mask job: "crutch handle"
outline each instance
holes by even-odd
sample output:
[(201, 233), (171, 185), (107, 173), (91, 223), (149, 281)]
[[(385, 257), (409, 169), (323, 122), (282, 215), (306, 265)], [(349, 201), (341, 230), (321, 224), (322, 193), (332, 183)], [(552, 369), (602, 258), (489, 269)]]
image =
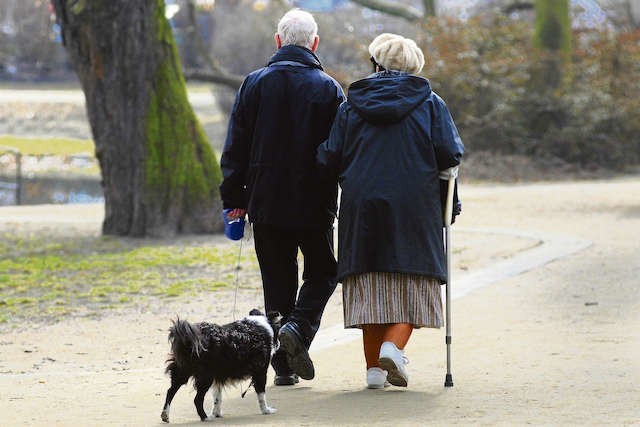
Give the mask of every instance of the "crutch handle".
[(453, 167), (441, 172), (440, 173), (440, 179), (448, 179), (448, 186), (445, 209), (444, 218), (444, 223), (445, 227), (451, 226), (452, 221), (453, 207), (453, 203), (455, 184), (458, 174), (458, 167)]

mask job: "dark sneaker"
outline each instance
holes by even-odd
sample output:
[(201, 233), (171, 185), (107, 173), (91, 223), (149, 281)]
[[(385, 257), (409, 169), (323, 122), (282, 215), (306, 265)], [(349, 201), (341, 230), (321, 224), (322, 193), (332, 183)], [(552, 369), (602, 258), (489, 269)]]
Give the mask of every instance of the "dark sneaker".
[(299, 383), (299, 378), (288, 365), (286, 353), (282, 350), (278, 350), (272, 357), (271, 364), (275, 372), (274, 384), (277, 386), (281, 386), (294, 385)]
[(274, 379), (274, 384), (277, 386), (285, 386), (294, 385), (298, 383), (299, 383), (299, 379), (298, 375), (294, 374), (290, 374), (292, 375), (276, 375)]
[(313, 363), (310, 358), (303, 339), (296, 326), (292, 322), (288, 322), (282, 326), (279, 332), (279, 337), (280, 347), (286, 354), (289, 367), (301, 378), (306, 380), (310, 380), (314, 378), (315, 374)]

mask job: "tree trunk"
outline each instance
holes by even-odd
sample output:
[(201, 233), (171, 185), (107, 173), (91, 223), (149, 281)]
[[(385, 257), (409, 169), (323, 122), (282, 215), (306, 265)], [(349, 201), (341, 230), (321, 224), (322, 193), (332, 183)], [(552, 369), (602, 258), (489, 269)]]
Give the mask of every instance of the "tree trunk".
[(564, 54), (569, 55), (571, 51), (571, 24), (569, 12), (569, 0), (536, 0), (535, 6), (536, 16), (535, 36), (534, 41), (537, 48)]
[(569, 0), (536, 0), (535, 5), (536, 19), (533, 43), (536, 49), (530, 72), (529, 91), (527, 95), (527, 111), (523, 111), (525, 115), (524, 120), (528, 124), (531, 136), (535, 139), (544, 140), (552, 129), (561, 129), (566, 119), (567, 112), (563, 98), (564, 92), (570, 88), (571, 70), (571, 24), (569, 12)]
[(632, 28), (636, 29), (640, 28), (640, 0), (628, 0), (628, 14), (629, 18)]
[(212, 150), (189, 103), (177, 51), (169, 24), (165, 17), (164, 0), (53, 0), (58, 23), (62, 29), (63, 41), (84, 90), (88, 114), (101, 170), (105, 201), (104, 234), (136, 236), (169, 236), (179, 233), (202, 233), (218, 231), (221, 227), (218, 186), (221, 180), (221, 173)]
[(437, 15), (437, 7), (436, 0), (423, 0), (424, 10), (424, 18), (427, 19), (431, 17), (436, 17)]
[(570, 78), (571, 34), (571, 24), (569, 12), (569, 0), (536, 0), (535, 5), (536, 18), (534, 38), (534, 45), (537, 49), (537, 60), (532, 69), (531, 83), (532, 89), (543, 94), (548, 94), (553, 92), (569, 82)]

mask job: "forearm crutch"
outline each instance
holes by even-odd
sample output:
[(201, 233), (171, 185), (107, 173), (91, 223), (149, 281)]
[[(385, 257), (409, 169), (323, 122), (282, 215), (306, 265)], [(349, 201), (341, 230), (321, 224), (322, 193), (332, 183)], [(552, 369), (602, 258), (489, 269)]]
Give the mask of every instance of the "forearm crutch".
[(445, 340), (446, 346), (446, 360), (447, 368), (444, 385), (446, 387), (453, 387), (453, 382), (451, 368), (451, 344), (452, 340), (451, 331), (451, 291), (452, 269), (451, 231), (451, 227), (453, 208), (453, 199), (456, 179), (458, 174), (458, 168), (455, 167), (441, 173), (441, 179), (446, 172), (446, 179), (448, 179), (448, 187), (444, 217), (445, 250), (446, 256), (447, 268), (446, 289), (445, 287), (446, 297), (446, 315), (445, 320), (446, 336)]

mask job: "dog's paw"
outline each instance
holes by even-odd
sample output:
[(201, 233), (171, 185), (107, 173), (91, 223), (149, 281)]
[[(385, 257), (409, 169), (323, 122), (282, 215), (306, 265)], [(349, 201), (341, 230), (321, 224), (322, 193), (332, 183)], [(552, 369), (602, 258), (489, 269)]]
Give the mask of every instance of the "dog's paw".
[(206, 419), (209, 420), (213, 420), (217, 418), (223, 418), (223, 414), (222, 411), (215, 411), (211, 413), (211, 415)]
[(267, 406), (263, 408), (261, 408), (261, 411), (264, 416), (265, 415), (273, 414), (277, 412), (277, 409), (272, 407)]
[(161, 417), (162, 421), (168, 423), (169, 421), (169, 415), (167, 411), (165, 410), (163, 410), (161, 414)]

